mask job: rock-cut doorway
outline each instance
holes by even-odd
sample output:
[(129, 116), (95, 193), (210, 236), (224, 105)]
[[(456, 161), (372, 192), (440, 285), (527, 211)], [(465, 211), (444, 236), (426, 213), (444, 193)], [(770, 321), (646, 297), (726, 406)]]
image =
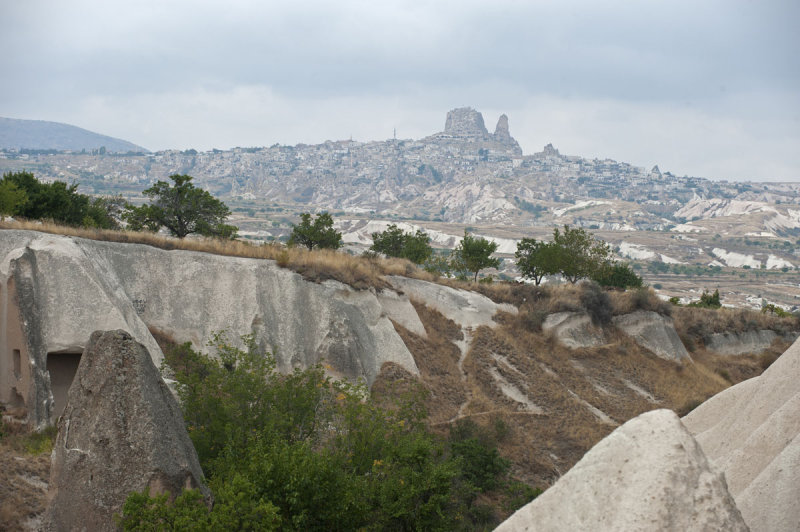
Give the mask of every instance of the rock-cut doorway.
[(55, 352), (47, 354), (47, 369), (50, 376), (51, 390), (53, 395), (54, 403), (52, 413), (54, 422), (63, 414), (66, 404), (68, 391), (75, 377), (81, 357), (82, 353), (68, 352)]

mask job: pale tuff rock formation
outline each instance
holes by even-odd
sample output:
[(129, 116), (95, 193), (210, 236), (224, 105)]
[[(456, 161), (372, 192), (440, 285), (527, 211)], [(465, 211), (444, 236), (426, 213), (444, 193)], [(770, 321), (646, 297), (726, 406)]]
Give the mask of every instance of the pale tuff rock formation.
[(494, 141), (502, 145), (512, 148), (513, 152), (518, 156), (522, 156), (522, 150), (517, 141), (510, 135), (508, 119), (507, 115), (503, 114), (499, 117), (494, 133), (492, 137)]
[(481, 113), (469, 107), (465, 107), (452, 110), (447, 113), (444, 134), (460, 138), (480, 139), (489, 140), (489, 134), (485, 126), (483, 118)]
[(695, 436), (707, 455), (725, 474), (730, 490), (745, 520), (753, 531), (786, 532), (800, 530), (800, 411), (800, 341), (797, 341), (761, 375), (738, 384), (716, 395), (692, 411), (683, 421), (686, 426)]
[(252, 334), (259, 345), (275, 353), (279, 369), (285, 371), (325, 361), (336, 375), (373, 382), (384, 362), (395, 362), (414, 375), (420, 372), (389, 317), (419, 332), (421, 324), (413, 322), (414, 309), (404, 295), (378, 297), (374, 291), (356, 291), (338, 282), (312, 283), (293, 272), (278, 267), (273, 261), (230, 257), (187, 251), (166, 251), (148, 246), (95, 241), (26, 231), (3, 231), (0, 240), (0, 312), (4, 329), (15, 333), (0, 335), (0, 402), (27, 408), (28, 423), (37, 428), (53, 422), (64, 406), (50, 378), (57, 376), (65, 394), (88, 336), (100, 327), (126, 329), (136, 341), (145, 345), (157, 367), (164, 358), (149, 329), (181, 342), (191, 341), (201, 351), (216, 332), (227, 331), (230, 342), (238, 345), (240, 334)]
[(627, 335), (631, 337), (641, 346), (649, 350), (659, 357), (669, 360), (676, 360), (691, 359), (685, 347), (678, 336), (671, 319), (652, 311), (639, 310), (632, 313), (614, 317), (613, 324)]
[(146, 349), (123, 330), (93, 333), (83, 354), (74, 382), (69, 391), (66, 409), (58, 424), (59, 432), (54, 446), (48, 497), (49, 503), (44, 522), (44, 530), (117, 530), (113, 517), (119, 513), (129, 493), (149, 488), (151, 494), (169, 493), (175, 497), (185, 488), (200, 489), (209, 505), (212, 496), (203, 482), (203, 475), (196, 452), (186, 431), (179, 405), (161, 378)]
[(496, 126), (494, 134), (494, 138), (499, 141), (508, 141), (512, 140), (509, 130), (508, 118), (506, 114), (502, 114), (499, 118)]
[(17, 231), (3, 231), (0, 240), (0, 277), (2, 312), (6, 317), (4, 325), (7, 334), (0, 335), (0, 368), (13, 365), (15, 370), (1, 373), (6, 382), (0, 382), (0, 400), (22, 403), (28, 410), (28, 422), (36, 429), (53, 422), (63, 409), (69, 383), (77, 368), (77, 361), (91, 332), (98, 329), (124, 328), (148, 348), (157, 366), (164, 356), (126, 295), (112, 277), (101, 274), (76, 241), (60, 236)]
[(494, 134), (490, 134), (486, 128), (483, 117), (481, 113), (469, 107), (452, 109), (447, 115), (444, 132), (429, 138), (440, 139), (455, 139), (472, 143), (478, 143), (482, 149), (487, 149), (486, 153), (492, 150), (498, 151), (521, 157), (522, 151), (518, 143), (510, 134), (507, 114), (500, 115)]
[(543, 151), (539, 153), (544, 157), (560, 158), (561, 156), (559, 151), (550, 143), (543, 148)]
[(463, 327), (494, 326), (493, 316), (499, 311), (517, 314), (517, 309), (513, 305), (496, 303), (487, 297), (477, 293), (436, 284), (420, 280), (397, 276), (390, 276), (386, 279), (397, 289), (412, 299), (419, 301), (436, 310)]
[[(632, 313), (613, 317), (613, 324), (641, 346), (662, 358), (669, 360), (691, 359), (678, 336), (670, 319), (655, 312), (639, 310)], [(589, 315), (584, 312), (559, 312), (547, 316), (541, 330), (552, 333), (560, 343), (571, 349), (601, 346), (605, 340), (603, 330), (593, 324)]]
[(498, 527), (498, 531), (693, 531), (723, 530), (728, 531), (744, 531), (748, 529), (727, 488), (723, 475), (712, 468), (699, 445), (671, 410), (656, 410), (641, 415), (627, 422), (597, 444), (568, 472), (555, 484), (536, 499), (518, 511)]
[(542, 330), (546, 332), (550, 332), (565, 346), (571, 348), (579, 348), (594, 347), (600, 345), (604, 342), (604, 337), (602, 329), (593, 324), (589, 315), (584, 312), (561, 312), (548, 315), (542, 325)]
[(797, 337), (797, 333), (790, 333), (780, 336), (774, 331), (770, 330), (756, 330), (752, 331), (715, 333), (705, 340), (705, 347), (718, 353), (728, 355), (739, 355), (749, 353), (761, 353), (770, 347), (774, 340), (780, 338), (786, 341), (793, 342)]

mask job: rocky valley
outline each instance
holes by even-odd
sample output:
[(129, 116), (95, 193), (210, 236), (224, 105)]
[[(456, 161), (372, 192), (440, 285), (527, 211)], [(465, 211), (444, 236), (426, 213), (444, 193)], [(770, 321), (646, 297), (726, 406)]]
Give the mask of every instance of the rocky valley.
[[(63, 415), (81, 416), (73, 378), (96, 356), (89, 342), (96, 330), (119, 329), (160, 367), (164, 348), (187, 341), (201, 350), (223, 330), (234, 343), (245, 333), (263, 350), (273, 352), (282, 372), (322, 363), (334, 378), (366, 381), (375, 397), (415, 383), (426, 389), (430, 428), (444, 433), (455, 421), (469, 419), (484, 427), (501, 422), (507, 429), (497, 446), (511, 461), (514, 476), (542, 489), (571, 474), (571, 468), (593, 445), (639, 414), (664, 407), (684, 415), (708, 398), (722, 409), (718, 414), (698, 414), (690, 428), (708, 446), (731, 424), (730, 396), (768, 367), (796, 383), (796, 349), (778, 357), (799, 334), (796, 318), (779, 318), (744, 310), (673, 307), (648, 290), (605, 293), (589, 285), (540, 287), (518, 284), (461, 284), (386, 264), (377, 281), (352, 283), (347, 276), (355, 263), (343, 262), (339, 273), (316, 278), (310, 265), (293, 272), (277, 261), (87, 239), (39, 232), (6, 229), (0, 232), (2, 339), (0, 343), (0, 397), (6, 409), (5, 421), (43, 429)], [(791, 530), (765, 514), (766, 502), (744, 489), (761, 470), (757, 466), (731, 493), (746, 493), (740, 508), (752, 530)], [(763, 385), (775, 395), (767, 410), (777, 412), (795, 389), (791, 384), (774, 385), (771, 376)], [(715, 478), (697, 451), (690, 450), (699, 480)], [(695, 441), (659, 417), (654, 423), (682, 442)], [(730, 497), (716, 480), (709, 497), (731, 509)], [(787, 437), (796, 439), (796, 409), (782, 408), (789, 421)], [(340, 253), (329, 256), (309, 254), (307, 265), (334, 257), (372, 264)], [(769, 434), (775, 425), (753, 414), (752, 425)], [(729, 463), (715, 447), (705, 451), (724, 469)], [(797, 482), (781, 483), (781, 498), (796, 493)], [(788, 449), (784, 471), (797, 471)], [(82, 381), (82, 395), (91, 396), (90, 380)], [(740, 523), (737, 509), (724, 522)], [(69, 465), (71, 448), (58, 460)], [(746, 381), (718, 397), (714, 395), (741, 381)], [(774, 443), (774, 453), (783, 452), (783, 443)], [(64, 490), (55, 478), (50, 488)], [(6, 482), (29, 482), (20, 477)], [(663, 485), (654, 475), (649, 481)]]

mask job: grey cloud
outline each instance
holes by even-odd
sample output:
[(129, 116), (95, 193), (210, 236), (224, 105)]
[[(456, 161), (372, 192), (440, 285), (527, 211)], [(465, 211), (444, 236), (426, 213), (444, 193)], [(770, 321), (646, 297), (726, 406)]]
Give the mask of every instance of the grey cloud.
[[(322, 108), (326, 102), (363, 101), (369, 113), (352, 112), (354, 119), (390, 122), (398, 115), (433, 116), (409, 108), (386, 110), (376, 116), (376, 102), (421, 106), (441, 113), (460, 104), (507, 112), (528, 107), (535, 98), (556, 98), (561, 104), (610, 101), (703, 114), (734, 120), (761, 132), (760, 120), (792, 137), (799, 135), (800, 38), (792, 26), (800, 19), (800, 4), (794, 0), (751, 1), (739, 0), (626, 2), (621, 0), (528, 2), (510, 0), (419, 2), (277, 2), (145, 1), (133, 3), (89, 0), (70, 2), (31, 0), (4, 4), (0, 29), (0, 66), (13, 82), (0, 84), (0, 115), (44, 119), (68, 118), (82, 108), (81, 126), (109, 123), (91, 102), (116, 102), (120, 116), (135, 117), (149, 111), (134, 105), (155, 105), (169, 123), (170, 106), (158, 102), (174, 102), (177, 94), (232, 94), (242, 87), (261, 87), (291, 109)], [(205, 116), (205, 109), (182, 109), (172, 117)], [(238, 119), (206, 129), (230, 132)], [(224, 139), (208, 139), (207, 144), (226, 146)], [(154, 148), (146, 138), (131, 139)], [(225, 120), (226, 113), (219, 112), (212, 120)], [(337, 124), (325, 124), (326, 131), (333, 131)]]

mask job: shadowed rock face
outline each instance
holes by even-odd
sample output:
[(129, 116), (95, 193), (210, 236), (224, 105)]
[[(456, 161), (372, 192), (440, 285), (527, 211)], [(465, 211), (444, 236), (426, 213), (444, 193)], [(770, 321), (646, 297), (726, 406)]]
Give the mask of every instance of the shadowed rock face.
[(114, 515), (119, 513), (129, 493), (149, 488), (152, 494), (168, 492), (175, 496), (185, 488), (200, 489), (209, 504), (211, 495), (203, 483), (203, 475), (195, 450), (185, 429), (180, 408), (155, 367), (147, 350), (123, 330), (93, 333), (83, 354), (76, 377), (69, 391), (66, 409), (58, 424), (59, 431), (53, 451), (45, 530), (115, 530)]
[(643, 530), (678, 531), (700, 531), (711, 530), (746, 531), (747, 527), (728, 490), (723, 475), (713, 470), (698, 444), (671, 410), (656, 410), (641, 415), (627, 422), (597, 444), (566, 474), (542, 495), (518, 511), (498, 527), (498, 531), (536, 531)]
[(797, 341), (760, 376), (744, 381), (716, 395), (698, 407), (685, 417), (683, 422), (695, 436), (707, 455), (725, 474), (729, 487), (746, 522), (754, 532), (787, 532), (800, 530), (800, 411), (800, 341)]

